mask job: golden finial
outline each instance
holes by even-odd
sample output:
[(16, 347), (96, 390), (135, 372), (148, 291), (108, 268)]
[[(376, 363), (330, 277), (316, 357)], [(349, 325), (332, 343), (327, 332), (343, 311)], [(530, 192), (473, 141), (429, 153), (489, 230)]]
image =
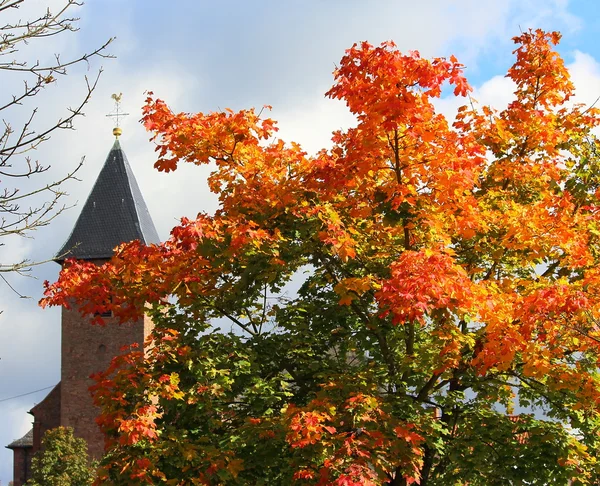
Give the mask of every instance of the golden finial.
[(115, 121), (115, 127), (113, 130), (113, 135), (118, 139), (121, 134), (122, 134), (122, 130), (120, 126), (120, 118), (129, 115), (128, 113), (124, 113), (120, 111), (121, 100), (122, 98), (122, 93), (117, 94), (113, 93), (111, 97), (115, 102), (115, 106), (113, 112), (106, 115), (108, 117), (112, 117)]

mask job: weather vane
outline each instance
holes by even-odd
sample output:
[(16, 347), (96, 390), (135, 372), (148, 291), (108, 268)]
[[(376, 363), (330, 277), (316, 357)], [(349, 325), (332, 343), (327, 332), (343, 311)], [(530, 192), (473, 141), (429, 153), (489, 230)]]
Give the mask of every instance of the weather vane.
[(122, 133), (122, 129), (120, 127), (120, 118), (121, 118), (130, 114), (122, 112), (120, 111), (121, 106), (122, 93), (117, 94), (115, 93), (110, 96), (115, 102), (115, 106), (113, 111), (105, 116), (113, 118), (115, 123), (115, 127), (113, 130), (113, 135), (118, 139)]

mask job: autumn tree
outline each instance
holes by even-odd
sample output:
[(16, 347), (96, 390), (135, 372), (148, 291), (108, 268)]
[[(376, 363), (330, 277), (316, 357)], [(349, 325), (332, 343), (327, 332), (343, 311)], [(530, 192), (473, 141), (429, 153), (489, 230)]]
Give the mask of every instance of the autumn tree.
[[(299, 145), (274, 139), (275, 123), (251, 110), (190, 114), (172, 112), (163, 101), (149, 95), (142, 120), (158, 145), (157, 170), (170, 172), (182, 162), (217, 165), (208, 182), (221, 201), (217, 213), (180, 221), (165, 244), (146, 248), (135, 242), (119, 246), (113, 259), (102, 266), (76, 261), (67, 262), (57, 283), (48, 286), (44, 304), (76, 306), (90, 316), (109, 309), (125, 322), (147, 311), (154, 320), (153, 346), (145, 356), (135, 350), (115, 359), (110, 369), (96, 377), (95, 400), (102, 408), (100, 423), (108, 439), (101, 484), (306, 485), (408, 485), (598, 484), (598, 440), (600, 400), (600, 227), (598, 143), (592, 132), (600, 120), (598, 110), (572, 103), (574, 88), (556, 48), (560, 34), (531, 30), (516, 38), (515, 62), (507, 74), (515, 86), (514, 100), (501, 111), (469, 99), (451, 122), (432, 103), (449, 83), (457, 97), (468, 97), (470, 89), (457, 58), (422, 59), (416, 51), (404, 55), (390, 42), (374, 47), (365, 42), (349, 48), (336, 71), (328, 97), (343, 100), (356, 118), (356, 127), (333, 134), (333, 147), (309, 157)], [(297, 293), (285, 293), (290, 281), (302, 283)]]
[[(65, 193), (63, 188), (66, 181), (73, 179), (82, 162), (71, 164), (71, 169), (62, 167), (52, 176), (48, 173), (50, 164), (36, 159), (34, 153), (52, 134), (62, 130), (71, 130), (75, 119), (83, 114), (83, 108), (88, 102), (98, 80), (99, 71), (92, 79), (84, 78), (85, 91), (73, 106), (53, 116), (51, 122), (40, 122), (39, 106), (43, 101), (49, 87), (56, 84), (72, 69), (79, 65), (87, 65), (94, 57), (107, 57), (106, 49), (111, 40), (91, 52), (67, 59), (57, 54), (49, 61), (39, 58), (39, 50), (44, 49), (51, 37), (64, 35), (76, 31), (78, 18), (71, 13), (82, 4), (75, 0), (65, 0), (56, 12), (28, 0), (0, 0), (0, 82), (3, 87), (0, 96), (0, 114), (3, 126), (0, 131), (0, 246), (5, 245), (9, 237), (30, 237), (33, 231), (48, 224), (67, 207), (63, 203)], [(11, 286), (7, 274), (24, 273), (37, 263), (27, 260), (14, 261), (4, 260), (0, 264), (0, 276), (4, 284)]]
[(31, 479), (25, 483), (29, 486), (82, 486), (91, 485), (95, 476), (93, 467), (87, 453), (87, 443), (82, 439), (74, 437), (72, 428), (66, 427), (59, 427), (47, 431), (42, 440), (42, 449), (32, 458)]

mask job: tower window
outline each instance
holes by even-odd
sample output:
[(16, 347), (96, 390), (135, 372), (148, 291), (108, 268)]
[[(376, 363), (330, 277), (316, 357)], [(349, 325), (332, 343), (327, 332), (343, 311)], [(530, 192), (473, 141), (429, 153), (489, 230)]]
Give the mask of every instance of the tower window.
[[(98, 316), (104, 318), (109, 318), (113, 317), (113, 314), (111, 310), (107, 310), (109, 311), (99, 312), (98, 312), (93, 315)], [(108, 302), (107, 300), (106, 304), (112, 303), (112, 297), (109, 297)]]

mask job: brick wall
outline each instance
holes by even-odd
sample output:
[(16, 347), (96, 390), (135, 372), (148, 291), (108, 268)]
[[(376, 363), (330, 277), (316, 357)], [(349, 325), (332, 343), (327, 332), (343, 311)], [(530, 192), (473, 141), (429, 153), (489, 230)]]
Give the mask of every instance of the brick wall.
[(113, 357), (120, 353), (123, 346), (135, 343), (143, 345), (145, 338), (152, 328), (152, 323), (147, 317), (141, 322), (118, 324), (117, 319), (105, 318), (106, 326), (91, 325), (89, 318), (83, 318), (76, 310), (62, 308), (61, 389), (61, 402), (60, 407), (61, 425), (73, 427), (75, 435), (87, 441), (90, 455), (95, 458), (99, 458), (105, 449), (102, 435), (95, 421), (99, 411), (93, 404), (89, 389), (93, 382), (89, 377), (94, 373), (105, 370)]
[(13, 486), (21, 486), (30, 478), (31, 460), (32, 455), (31, 448), (27, 447), (28, 448), (13, 448)]
[(32, 408), (30, 412), (34, 417), (33, 430), (33, 445), (32, 454), (35, 454), (41, 447), (41, 441), (47, 430), (60, 426), (61, 390), (61, 384), (59, 383), (45, 398), (44, 400)]

